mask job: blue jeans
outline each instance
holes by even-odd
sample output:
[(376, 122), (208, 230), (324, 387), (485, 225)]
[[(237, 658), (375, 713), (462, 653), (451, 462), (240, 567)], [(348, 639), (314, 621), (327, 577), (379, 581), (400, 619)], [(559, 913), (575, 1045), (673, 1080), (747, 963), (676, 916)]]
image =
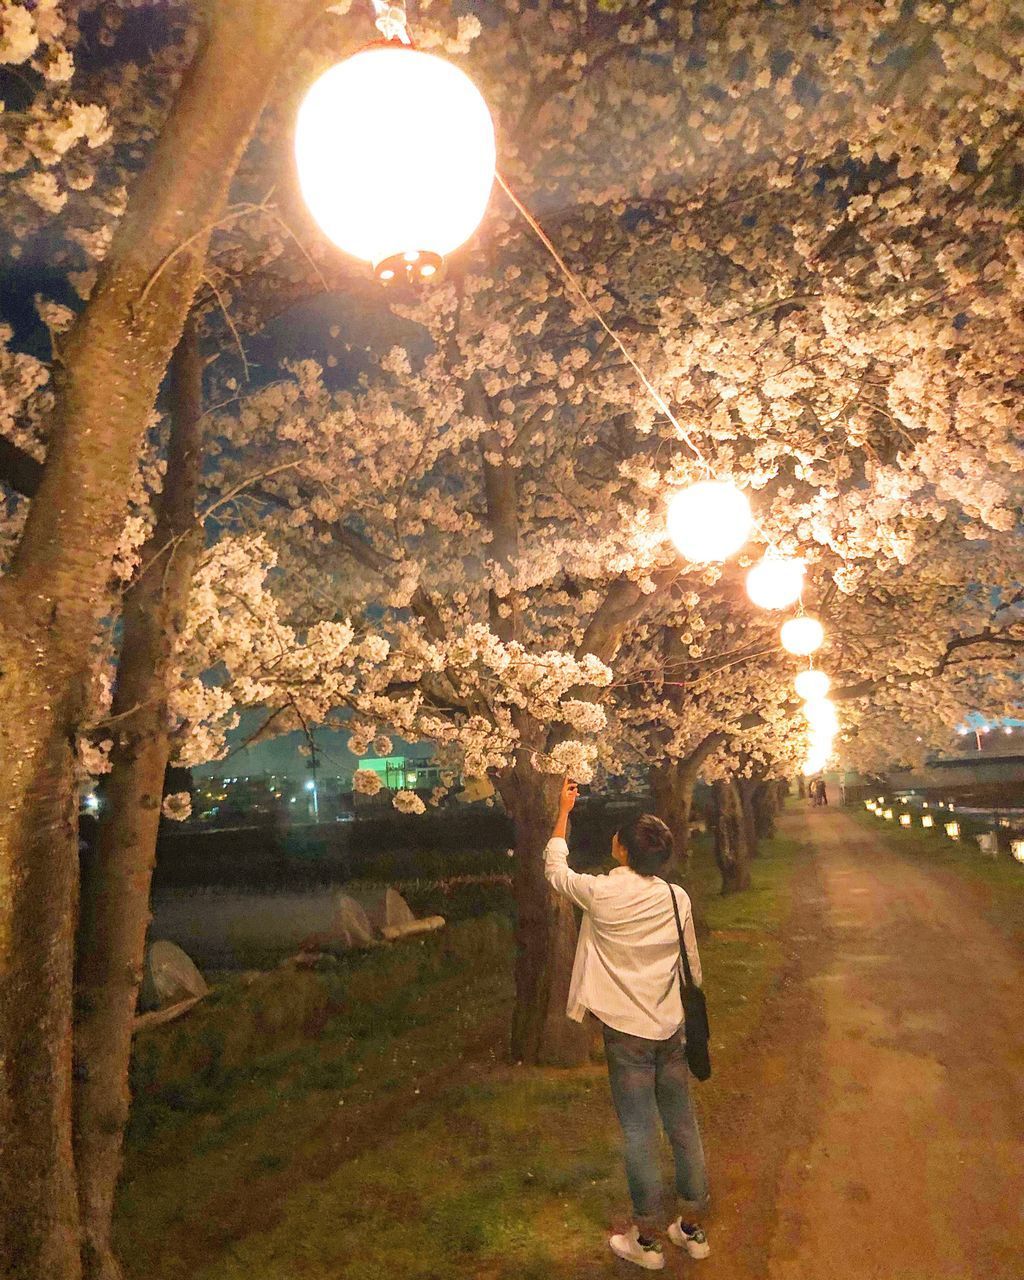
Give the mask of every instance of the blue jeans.
[(674, 1155), (676, 1192), (693, 1209), (704, 1209), (709, 1198), (704, 1151), (689, 1092), (689, 1073), (685, 1055), (685, 1035), (682, 1028), (666, 1041), (655, 1041), (634, 1036), (603, 1026), (604, 1039), (612, 1099), (623, 1131), (627, 1180), (638, 1227), (654, 1228), (664, 1208), (659, 1150), (660, 1144), (659, 1117)]

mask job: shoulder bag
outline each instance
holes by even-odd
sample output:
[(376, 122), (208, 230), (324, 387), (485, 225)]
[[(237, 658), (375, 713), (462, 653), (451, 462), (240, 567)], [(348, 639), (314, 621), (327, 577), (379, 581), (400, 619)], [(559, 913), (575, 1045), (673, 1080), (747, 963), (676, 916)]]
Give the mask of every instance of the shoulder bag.
[(706, 999), (702, 989), (693, 982), (677, 901), (672, 884), (665, 880), (670, 892), (678, 935), (681, 959), (679, 974), (680, 991), (685, 1023), (685, 1050), (690, 1071), (700, 1081), (707, 1080), (711, 1074), (709, 1047), (710, 1033)]

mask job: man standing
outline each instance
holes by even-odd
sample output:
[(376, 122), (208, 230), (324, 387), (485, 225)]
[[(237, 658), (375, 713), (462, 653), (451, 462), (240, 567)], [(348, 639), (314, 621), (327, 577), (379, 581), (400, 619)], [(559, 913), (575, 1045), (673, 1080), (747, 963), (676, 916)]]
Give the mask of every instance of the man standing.
[(684, 1211), (668, 1225), (668, 1238), (694, 1258), (705, 1258), (710, 1252), (705, 1232), (694, 1218), (707, 1207), (708, 1193), (703, 1147), (689, 1092), (679, 972), (681, 965), (678, 933), (671, 895), (675, 895), (693, 980), (700, 986), (701, 970), (689, 898), (684, 891), (659, 877), (672, 853), (672, 836), (665, 824), (652, 815), (643, 815), (627, 823), (612, 839), (611, 854), (618, 865), (609, 875), (581, 875), (568, 868), (567, 823), (578, 794), (577, 784), (567, 779), (563, 784), (555, 828), (545, 851), (545, 875), (554, 889), (579, 905), (584, 912), (570, 988), (567, 1016), (581, 1022), (588, 1010), (602, 1023), (612, 1098), (623, 1131), (627, 1179), (634, 1210), (634, 1223), (628, 1232), (613, 1235), (608, 1243), (616, 1255), (645, 1269), (660, 1270), (666, 1264), (656, 1233), (664, 1205), (659, 1165), (659, 1117), (674, 1154), (676, 1189)]

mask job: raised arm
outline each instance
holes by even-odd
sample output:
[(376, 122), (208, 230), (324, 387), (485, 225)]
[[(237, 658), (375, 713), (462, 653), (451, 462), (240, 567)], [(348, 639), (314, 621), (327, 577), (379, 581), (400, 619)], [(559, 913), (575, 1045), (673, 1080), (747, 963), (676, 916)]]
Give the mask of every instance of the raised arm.
[(578, 795), (578, 784), (567, 778), (563, 783), (559, 799), (558, 813), (551, 837), (545, 849), (545, 877), (555, 891), (569, 898), (585, 909), (589, 909), (593, 903), (595, 892), (604, 878), (575, 872), (568, 867), (568, 846), (566, 840), (568, 820)]

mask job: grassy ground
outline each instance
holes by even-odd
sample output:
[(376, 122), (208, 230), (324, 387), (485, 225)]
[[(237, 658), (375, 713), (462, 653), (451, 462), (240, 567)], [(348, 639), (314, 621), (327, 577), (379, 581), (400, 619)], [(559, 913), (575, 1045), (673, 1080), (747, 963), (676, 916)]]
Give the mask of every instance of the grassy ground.
[[(186, 1020), (141, 1036), (134, 1065), (137, 1096), (118, 1218), (118, 1244), (129, 1276), (157, 1280), (373, 1280), (390, 1273), (414, 1280), (526, 1280), (543, 1275), (604, 1274), (606, 1223), (627, 1201), (616, 1130), (601, 1061), (574, 1071), (531, 1070), (507, 1064), (504, 1047), (511, 1006), (512, 929), (506, 915), (461, 921), (438, 936), (350, 958), (331, 970), (232, 979)], [(722, 899), (707, 849), (698, 849), (692, 887), (712, 932), (701, 945), (714, 1033), (715, 1078), (700, 1090), (700, 1106), (713, 1119), (716, 1094), (740, 1068), (746, 1040), (756, 1034), (762, 998), (782, 970), (790, 879), (802, 861), (794, 842), (778, 838), (766, 847), (748, 894)]]
[[(973, 836), (974, 828), (961, 817), (962, 837), (959, 842), (949, 841), (941, 827), (942, 818), (936, 814), (936, 828), (926, 830), (917, 825), (908, 829), (877, 818), (861, 808), (852, 808), (850, 812), (862, 826), (869, 829), (898, 855), (919, 861), (926, 860), (939, 874), (958, 877), (992, 923), (1024, 947), (1024, 867), (1004, 853), (994, 859), (982, 854)], [(915, 824), (920, 822), (915, 813)]]

